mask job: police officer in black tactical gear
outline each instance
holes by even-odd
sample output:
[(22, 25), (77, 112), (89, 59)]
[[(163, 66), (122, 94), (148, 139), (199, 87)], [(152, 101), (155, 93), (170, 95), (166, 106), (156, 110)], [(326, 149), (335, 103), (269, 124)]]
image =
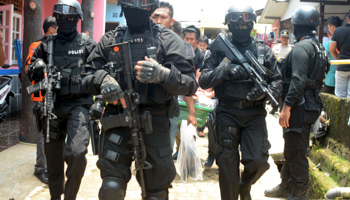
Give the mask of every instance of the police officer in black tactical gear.
[(307, 194), (309, 179), (308, 173), (309, 165), (306, 155), (309, 144), (310, 128), (320, 114), (322, 103), (320, 97), (320, 91), (325, 73), (325, 68), (328, 62), (323, 46), (319, 43), (314, 34), (317, 26), (321, 23), (318, 11), (314, 7), (308, 6), (303, 6), (298, 8), (292, 17), (291, 21), (293, 25), (294, 33), (297, 42), (287, 58), (286, 67), (282, 72), (284, 75), (283, 82), (289, 85), (279, 120), (279, 124), (283, 127), (283, 136), (285, 141), (284, 150), (285, 161), (281, 173), (281, 183), (272, 189), (265, 190), (265, 195), (271, 197), (283, 197), (289, 200), (303, 200), (308, 199)]
[[(58, 34), (53, 37), (53, 64), (55, 67), (55, 74), (61, 74), (60, 79), (61, 89), (54, 90), (54, 113), (58, 118), (50, 120), (49, 135), (50, 139), (45, 144), (45, 152), (47, 160), (47, 167), (51, 199), (61, 199), (61, 196), (64, 192), (64, 199), (75, 199), (79, 189), (82, 177), (83, 177), (87, 162), (86, 158), (87, 148), (89, 141), (89, 133), (87, 128), (88, 116), (88, 111), (93, 102), (90, 94), (84, 93), (81, 84), (81, 78), (84, 72), (84, 65), (88, 56), (96, 46), (96, 42), (92, 39), (84, 34), (79, 34), (77, 30), (77, 24), (79, 19), (83, 20), (83, 14), (79, 2), (75, 0), (59, 0), (53, 8), (53, 16), (56, 17), (58, 26)], [(49, 40), (41, 43), (35, 51), (31, 60), (28, 75), (30, 79), (38, 81), (43, 78), (43, 70), (49, 62), (48, 48)], [(64, 162), (68, 163), (66, 172), (67, 180), (65, 185), (64, 168)], [(44, 122), (45, 131), (47, 127)]]
[[(251, 199), (250, 193), (251, 185), (255, 183), (269, 168), (268, 160), (270, 144), (268, 138), (265, 117), (266, 117), (265, 102), (268, 99), (265, 92), (260, 89), (248, 76), (244, 68), (240, 65), (238, 61), (227, 62), (225, 56), (218, 51), (214, 53), (211, 46), (209, 56), (206, 56), (199, 80), (200, 87), (204, 89), (214, 87), (215, 92), (219, 102), (216, 111), (216, 132), (219, 144), (217, 162), (219, 169), (219, 181), (222, 200), (235, 200), (240, 194), (240, 199)], [(263, 43), (255, 41), (250, 35), (253, 26), (253, 22), (256, 21), (256, 14), (251, 6), (242, 4), (235, 4), (228, 9), (225, 20), (232, 35), (231, 43), (243, 56), (246, 50), (250, 50), (258, 58), (257, 52), (259, 47), (262, 54), (260, 56), (261, 64), (273, 72), (270, 77), (264, 77), (268, 91), (275, 97), (279, 95), (281, 88), (281, 76), (280, 72), (276, 66), (276, 59), (271, 49)], [(239, 164), (240, 160), (239, 151), (239, 144), (241, 152), (241, 162), (244, 166), (244, 170), (240, 177), (239, 170)]]
[[(155, 24), (151, 21), (150, 16), (159, 5), (158, 0), (152, 0), (147, 2), (139, 0), (132, 1), (120, 0), (121, 7), (126, 19), (127, 25), (119, 27), (115, 30), (106, 33), (101, 39), (94, 51), (88, 59), (89, 65), (86, 70), (96, 71), (93, 76), (87, 76), (86, 88), (94, 95), (101, 94), (105, 101), (110, 102), (106, 107), (101, 122), (103, 131), (100, 137), (99, 159), (97, 165), (100, 170), (103, 181), (99, 193), (99, 199), (106, 200), (125, 199), (127, 184), (131, 178), (130, 166), (133, 160), (133, 130), (126, 124), (122, 124), (125, 120), (124, 115), (129, 109), (125, 103), (127, 99), (129, 86), (127, 73), (124, 73), (126, 65), (120, 51), (116, 52), (111, 51), (107, 46), (123, 43), (129, 43), (132, 63), (132, 89), (139, 94), (138, 103), (139, 116), (150, 112), (151, 117), (150, 124), (153, 130), (149, 135), (146, 128), (139, 128), (145, 145), (146, 155), (145, 161), (152, 167), (142, 170), (144, 179), (145, 191), (143, 199), (152, 200), (163, 200), (168, 199), (168, 189), (176, 174), (174, 164), (171, 156), (172, 150), (170, 143), (169, 130), (170, 125), (169, 120), (172, 114), (171, 103), (172, 95), (185, 95), (190, 96), (194, 94), (198, 87), (195, 80), (192, 58), (186, 55), (186, 49), (182, 40), (172, 31), (161, 25)], [(137, 170), (137, 181), (142, 185), (141, 171)], [(110, 120), (115, 118), (121, 121)]]

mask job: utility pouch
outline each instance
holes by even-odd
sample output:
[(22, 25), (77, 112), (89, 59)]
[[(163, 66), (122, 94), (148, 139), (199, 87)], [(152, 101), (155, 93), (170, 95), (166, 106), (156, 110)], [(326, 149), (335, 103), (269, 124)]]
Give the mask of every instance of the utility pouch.
[(69, 84), (70, 86), (69, 82), (70, 76), (72, 70), (70, 69), (63, 69), (62, 73), (61, 84), (60, 95), (69, 95)]
[(174, 96), (173, 96), (170, 101), (170, 103), (168, 111), (168, 117), (169, 119), (174, 117), (175, 107), (175, 101), (174, 103), (175, 99)]
[(70, 89), (70, 93), (73, 94), (79, 94), (80, 92), (80, 76), (71, 76)]
[(145, 134), (151, 134), (153, 132), (152, 121), (152, 116), (150, 112), (149, 111), (145, 111), (142, 115), (141, 119), (142, 121), (143, 127)]
[(322, 103), (320, 99), (316, 94), (316, 90), (305, 90), (304, 92), (304, 96), (305, 100), (304, 107), (306, 111), (318, 111), (318, 113), (321, 109)]
[(58, 138), (59, 140), (60, 134), (50, 131), (49, 135), (51, 139), (56, 140), (57, 142)]
[(216, 158), (218, 151), (217, 153), (217, 148), (219, 145), (218, 139), (218, 135), (216, 130), (215, 119), (215, 113), (213, 113), (211, 112), (208, 117), (206, 124), (208, 129), (208, 139), (212, 145), (213, 144), (214, 144), (216, 148), (214, 149), (212, 149), (214, 155)]
[(98, 126), (98, 120), (91, 119), (90, 121), (89, 119), (89, 125), (88, 127), (91, 138), (92, 148), (93, 154), (96, 155), (98, 154), (98, 149), (99, 151), (98, 147), (99, 139), (99, 132), (100, 130)]
[(80, 94), (81, 89), (80, 88), (80, 80), (81, 76), (80, 76), (83, 66), (83, 62), (80, 58), (77, 62), (78, 66), (74, 68), (73, 68), (71, 76), (70, 87), (70, 93), (73, 94)]
[(98, 144), (97, 148), (98, 150), (97, 152), (99, 157), (103, 156), (104, 151), (103, 151), (105, 139), (105, 133), (103, 130), (99, 136), (98, 140)]
[(321, 112), (322, 103), (319, 96), (316, 95), (316, 90), (305, 90), (304, 92), (304, 96), (303, 96), (305, 100), (304, 105), (305, 112), (304, 113), (304, 122), (309, 124), (313, 124), (316, 120), (320, 114)]
[(42, 115), (41, 106), (41, 102), (40, 102), (34, 106), (33, 109), (33, 113), (35, 117), (36, 123), (37, 128), (39, 132), (42, 130), (42, 122), (43, 124), (42, 118), (43, 120)]

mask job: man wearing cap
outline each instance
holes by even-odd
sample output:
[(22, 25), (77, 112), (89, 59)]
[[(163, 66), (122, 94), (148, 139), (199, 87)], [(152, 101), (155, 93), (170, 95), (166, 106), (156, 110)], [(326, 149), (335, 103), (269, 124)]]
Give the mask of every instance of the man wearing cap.
[[(278, 66), (280, 67), (282, 62), (285, 60), (289, 52), (291, 51), (292, 47), (289, 43), (289, 32), (286, 30), (282, 30), (280, 35), (281, 43), (276, 44), (272, 49), (278, 61)], [(278, 107), (275, 103), (271, 102), (271, 105), (272, 109), (270, 112), (270, 114), (274, 114), (278, 109)], [(281, 100), (279, 97), (280, 106), (281, 105), (282, 105)]]
[(285, 59), (287, 55), (291, 50), (292, 48), (290, 44), (289, 46), (289, 32), (286, 30), (282, 30), (280, 35), (281, 43), (274, 45), (273, 49), (272, 50), (274, 53), (278, 61), (281, 59)]

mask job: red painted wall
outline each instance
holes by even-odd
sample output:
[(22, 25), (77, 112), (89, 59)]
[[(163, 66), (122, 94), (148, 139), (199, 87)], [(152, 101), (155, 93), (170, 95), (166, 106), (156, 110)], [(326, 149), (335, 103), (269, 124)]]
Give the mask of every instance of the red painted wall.
[[(105, 0), (95, 0), (94, 9), (95, 14), (94, 23), (94, 36), (93, 38), (97, 43), (102, 36), (103, 36), (104, 32), (104, 23), (105, 25), (104, 18), (104, 14), (105, 16), (104, 10), (105, 4)], [(53, 12), (53, 7), (56, 3), (58, 1), (54, 0), (43, 0), (42, 3), (42, 21), (44, 21), (46, 17), (51, 16)], [(81, 29), (81, 23), (79, 20), (78, 26), (78, 30), (80, 33)], [(83, 1), (81, 0), (77, 0), (81, 3)]]

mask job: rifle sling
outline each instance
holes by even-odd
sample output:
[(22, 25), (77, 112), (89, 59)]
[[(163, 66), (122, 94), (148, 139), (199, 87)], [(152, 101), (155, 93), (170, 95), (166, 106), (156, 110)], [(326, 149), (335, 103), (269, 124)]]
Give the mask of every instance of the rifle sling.
[(113, 128), (120, 127), (129, 127), (129, 121), (128, 116), (127, 116), (123, 114), (118, 114), (116, 115), (111, 115), (107, 117), (103, 118), (100, 120), (102, 125), (103, 130), (106, 131)]
[[(113, 128), (122, 127), (130, 127), (131, 123), (130, 121), (131, 119), (127, 115), (123, 114), (118, 114), (114, 115), (111, 115), (100, 120), (102, 125), (103, 130), (106, 131)], [(142, 129), (140, 128), (145, 128), (145, 123), (148, 123), (143, 121), (144, 120), (142, 115), (138, 115), (137, 118), (137, 128)]]

